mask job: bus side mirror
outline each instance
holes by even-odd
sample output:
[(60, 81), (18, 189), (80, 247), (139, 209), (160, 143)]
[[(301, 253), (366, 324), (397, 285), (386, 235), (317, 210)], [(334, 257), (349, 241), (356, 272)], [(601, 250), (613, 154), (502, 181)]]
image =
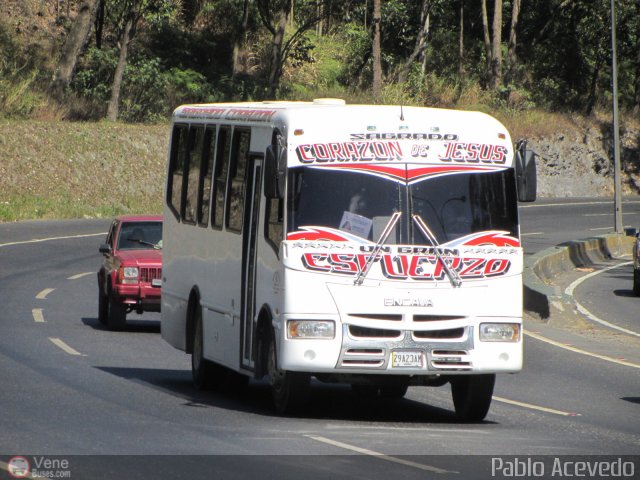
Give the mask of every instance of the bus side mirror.
[(270, 199), (284, 198), (286, 171), (286, 152), (270, 145), (266, 149), (264, 186), (265, 196)]
[(521, 202), (532, 202), (536, 200), (537, 186), (537, 181), (536, 164), (535, 159), (536, 155), (534, 151), (526, 148), (526, 141), (520, 140), (516, 147), (515, 163), (516, 171), (516, 181), (518, 200)]

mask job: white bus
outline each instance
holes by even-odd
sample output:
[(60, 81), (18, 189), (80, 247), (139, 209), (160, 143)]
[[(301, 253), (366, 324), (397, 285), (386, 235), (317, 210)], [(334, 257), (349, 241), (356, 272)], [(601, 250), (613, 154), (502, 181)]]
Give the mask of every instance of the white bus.
[(496, 373), (518, 373), (523, 365), (522, 300), (523, 251), (520, 243), (517, 202), (535, 200), (535, 166), (531, 155), (517, 156), (506, 128), (495, 119), (482, 113), (415, 107), (347, 105), (342, 100), (322, 99), (311, 102), (275, 102), (186, 105), (176, 109), (173, 116), (164, 211), (162, 335), (172, 346), (191, 354), (194, 384), (199, 387), (215, 386), (228, 371), (256, 379), (268, 377), (277, 411), (292, 412), (303, 406), (310, 390), (310, 379), (351, 384), (357, 395), (402, 397), (410, 385), (441, 386), (450, 383), (456, 414), (464, 421), (480, 421), (489, 410)]

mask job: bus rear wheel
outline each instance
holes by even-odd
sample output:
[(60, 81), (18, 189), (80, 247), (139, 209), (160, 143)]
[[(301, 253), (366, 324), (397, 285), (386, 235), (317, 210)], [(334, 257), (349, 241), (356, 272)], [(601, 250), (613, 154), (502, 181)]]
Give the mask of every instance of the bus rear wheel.
[(495, 381), (495, 374), (483, 374), (479, 375), (467, 375), (454, 377), (450, 380), (453, 401), (456, 414), (459, 419), (465, 422), (473, 423), (482, 421), (486, 416), (490, 407)]
[(274, 406), (279, 413), (288, 414), (299, 412), (308, 399), (310, 388), (310, 375), (305, 373), (286, 371), (278, 369), (275, 344), (275, 340), (272, 339), (269, 343), (268, 372)]
[(196, 306), (194, 314), (193, 348), (191, 357), (192, 375), (193, 382), (197, 389), (202, 390), (210, 390), (215, 389), (219, 385), (222, 374), (222, 368), (204, 358), (204, 348), (202, 314), (201, 308)]

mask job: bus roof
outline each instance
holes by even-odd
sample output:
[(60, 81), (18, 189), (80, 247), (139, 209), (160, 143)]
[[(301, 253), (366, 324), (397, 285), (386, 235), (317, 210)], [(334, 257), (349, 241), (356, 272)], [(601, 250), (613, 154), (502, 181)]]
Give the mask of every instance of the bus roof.
[[(231, 122), (250, 123), (271, 123), (279, 119), (296, 120), (307, 118), (311, 120), (316, 116), (326, 116), (334, 117), (338, 112), (341, 118), (348, 117), (351, 122), (357, 119), (365, 121), (380, 121), (401, 124), (414, 120), (421, 121), (429, 120), (433, 123), (463, 122), (467, 124), (476, 121), (484, 122), (484, 125), (475, 124), (476, 128), (492, 127), (506, 132), (506, 128), (494, 118), (482, 112), (457, 110), (428, 107), (420, 107), (393, 105), (346, 104), (344, 100), (323, 98), (312, 101), (273, 101), (199, 104), (182, 105), (174, 111), (174, 120), (201, 119), (206, 120), (227, 120)], [(309, 110), (313, 110), (313, 116), (309, 116)]]
[(217, 122), (230, 124), (278, 128), (287, 138), (290, 166), (329, 163), (356, 163), (391, 161), (427, 163), (477, 164), (487, 168), (503, 168), (512, 166), (513, 148), (507, 128), (493, 117), (482, 112), (394, 105), (348, 105), (340, 99), (319, 99), (312, 102), (256, 102), (185, 105), (175, 109), (173, 122), (198, 123)]

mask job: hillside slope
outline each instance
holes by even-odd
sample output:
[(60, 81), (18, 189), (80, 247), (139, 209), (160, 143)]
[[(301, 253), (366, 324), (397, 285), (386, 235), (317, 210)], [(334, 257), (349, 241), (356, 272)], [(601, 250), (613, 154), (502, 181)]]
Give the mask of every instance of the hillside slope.
[(0, 221), (40, 218), (106, 217), (125, 212), (160, 212), (169, 132), (168, 125), (157, 126), (103, 123), (77, 123), (54, 121), (0, 121), (0, 147), (2, 154), (0, 165)]
[[(169, 132), (168, 124), (152, 126), (102, 122), (96, 123), (77, 123), (54, 121), (0, 121), (0, 147), (2, 154), (0, 165), (0, 221), (40, 218), (108, 217), (120, 213), (161, 212), (162, 199)], [(558, 131), (551, 134), (531, 135), (528, 145), (538, 153), (538, 193), (542, 197), (583, 196), (610, 196), (613, 191), (612, 143), (610, 130), (593, 122), (570, 126), (568, 122)], [(624, 195), (640, 194), (640, 129), (626, 129), (621, 134)], [(512, 125), (513, 139), (522, 137), (521, 126)]]

